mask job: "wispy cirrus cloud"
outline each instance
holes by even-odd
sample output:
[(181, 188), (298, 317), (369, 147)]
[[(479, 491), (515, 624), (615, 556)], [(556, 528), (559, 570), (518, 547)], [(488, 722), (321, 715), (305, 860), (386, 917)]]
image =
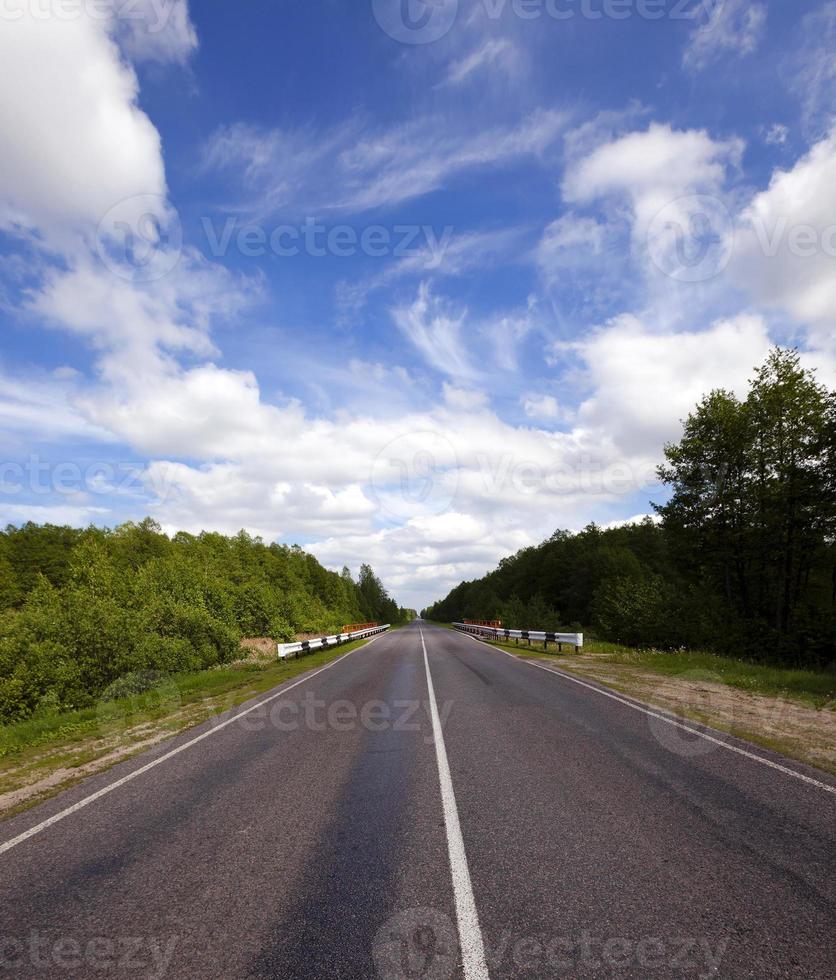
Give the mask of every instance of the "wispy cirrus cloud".
[(209, 142), (205, 167), (228, 175), (241, 174), (246, 207), (255, 212), (268, 213), (280, 210), (312, 214), (327, 210), (355, 214), (412, 200), (448, 186), (458, 175), (479, 168), (499, 168), (520, 160), (541, 157), (553, 146), (568, 122), (568, 113), (552, 109), (533, 112), (515, 124), (476, 129), (430, 115), (389, 129), (372, 128), (357, 119), (329, 130), (284, 130), (259, 128), (243, 122), (218, 129)]
[(349, 316), (358, 312), (364, 305), (371, 294), (405, 280), (416, 278), (426, 281), (436, 278), (454, 278), (483, 273), (500, 262), (516, 262), (525, 260), (524, 240), (532, 230), (526, 227), (513, 227), (501, 229), (457, 233), (449, 226), (440, 232), (429, 227), (424, 234), (426, 244), (409, 255), (387, 264), (382, 271), (365, 279), (341, 280), (337, 285), (337, 298), (342, 316)]
[(791, 89), (802, 101), (804, 126), (818, 134), (828, 129), (836, 117), (836, 2), (831, 0), (818, 9), (809, 12), (801, 19), (795, 44), (785, 59), (782, 67), (789, 81)]
[(765, 34), (768, 8), (762, 3), (754, 3), (749, 0), (702, 0), (701, 8), (696, 11), (697, 26), (691, 36), (683, 56), (683, 66), (693, 71), (702, 70), (722, 55), (745, 56), (752, 54), (758, 47)]
[(485, 69), (499, 69), (505, 76), (512, 76), (518, 71), (521, 63), (519, 53), (515, 45), (506, 38), (492, 38), (486, 40), (467, 54), (453, 61), (440, 85), (459, 85), (471, 79)]

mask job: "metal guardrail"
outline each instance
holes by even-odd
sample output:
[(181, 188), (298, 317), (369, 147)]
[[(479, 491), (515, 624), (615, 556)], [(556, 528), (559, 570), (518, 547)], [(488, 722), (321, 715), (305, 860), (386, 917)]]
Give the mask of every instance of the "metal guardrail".
[(282, 660), (292, 656), (298, 656), (322, 649), (381, 633), (389, 629), (391, 624), (377, 626), (352, 632), (348, 632), (302, 641), (284, 644), (277, 644), (278, 650), (278, 659)]
[(462, 623), (453, 623), (454, 628), (463, 632), (467, 632), (479, 636), (487, 636), (496, 639), (522, 639), (531, 642), (542, 642), (546, 648), (549, 642), (557, 643), (559, 649), (564, 644), (576, 647), (579, 651), (583, 646), (583, 633), (557, 633), (544, 631), (518, 630), (480, 626)]

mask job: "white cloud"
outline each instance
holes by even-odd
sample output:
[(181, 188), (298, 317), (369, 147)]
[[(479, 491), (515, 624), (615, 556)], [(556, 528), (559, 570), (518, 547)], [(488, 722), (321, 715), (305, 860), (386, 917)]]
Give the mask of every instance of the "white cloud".
[(415, 301), (408, 306), (401, 306), (391, 310), (394, 322), (430, 365), (440, 372), (460, 381), (474, 381), (480, 372), (471, 362), (462, 335), (462, 328), (466, 318), (466, 311), (453, 312), (439, 299), (431, 294), (428, 284), (422, 282)]
[(77, 380), (75, 374), (68, 376), (60, 370), (51, 377), (47, 376), (19, 378), (0, 373), (0, 430), (6, 443), (12, 438), (17, 442), (24, 440), (23, 445), (32, 445), (37, 437), (40, 441), (76, 437), (105, 442), (113, 438), (106, 429), (93, 425), (73, 404)]
[[(160, 136), (139, 105), (138, 76), (124, 60), (114, 36), (135, 56), (182, 59), (195, 44), (185, 0), (149, 0), (121, 9), (122, 20), (102, 15), (82, 3), (71, 17), (38, 15), (31, 5), (22, 5), (19, 18), (7, 22), (0, 36), (0, 58), (5, 82), (0, 87), (0, 228), (25, 238), (34, 256), (30, 271), (38, 278), (34, 285), (27, 284), (21, 315), (77, 334), (98, 352), (100, 375), (112, 382), (131, 383), (166, 372), (165, 355), (174, 351), (206, 356), (215, 350), (208, 333), (212, 318), (229, 316), (257, 294), (258, 282), (242, 282), (166, 235), (180, 227), (169, 201)], [(139, 267), (125, 237), (125, 229), (146, 252), (147, 265)], [(28, 415), (25, 399), (20, 406), (21, 419)]]
[(100, 520), (110, 512), (105, 508), (86, 506), (62, 505), (13, 504), (0, 500), (0, 522), (4, 525), (9, 524), (20, 525), (29, 521), (40, 524), (68, 525), (78, 527), (83, 527)]
[(608, 228), (596, 219), (568, 213), (555, 220), (545, 229), (537, 250), (537, 261), (547, 278), (554, 278), (563, 269), (586, 263), (591, 256), (596, 259), (601, 256), (608, 238)]
[(786, 144), (789, 135), (789, 131), (788, 127), (782, 124), (776, 123), (769, 127), (765, 137), (765, 142), (769, 145), (776, 145), (781, 146)]
[(329, 537), (312, 545), (311, 550), (328, 566), (336, 569), (345, 564), (357, 571), (359, 554), (377, 569), (385, 569), (385, 583), (401, 603), (420, 609), (445, 594), (462, 580), (481, 576), (501, 559), (530, 543), (529, 535), (521, 528), (505, 527), (465, 512), (451, 511), (442, 515), (410, 520), (402, 527), (370, 534)]
[(726, 54), (745, 56), (754, 52), (765, 34), (767, 11), (766, 5), (745, 0), (703, 0), (696, 12), (697, 25), (692, 34), (683, 56), (683, 65), (694, 70), (702, 70), (719, 57)]
[(802, 102), (804, 123), (818, 136), (832, 126), (836, 111), (836, 2), (831, 1), (808, 13), (802, 18), (798, 31), (798, 37), (782, 66), (792, 89)]
[(485, 350), (490, 350), (493, 356), (492, 361), (500, 382), (503, 375), (510, 383), (511, 377), (520, 370), (519, 360), (521, 348), (526, 339), (537, 327), (538, 317), (533, 300), (530, 296), (528, 309), (524, 313), (516, 311), (504, 314), (498, 314), (476, 326), (475, 331), (478, 345)]
[(745, 315), (716, 322), (706, 330), (674, 333), (655, 331), (633, 316), (624, 314), (581, 340), (562, 346), (581, 355), (593, 394), (582, 403), (577, 414), (577, 427), (614, 442), (626, 459), (658, 460), (663, 444), (678, 437), (681, 421), (709, 390), (720, 387), (744, 394), (753, 368), (763, 361), (771, 345), (766, 325), (759, 316)]
[(5, 82), (0, 86), (0, 228), (36, 233), (50, 247), (65, 250), (77, 234), (91, 239), (99, 222), (116, 203), (139, 194), (165, 196), (166, 187), (159, 135), (147, 116), (137, 107), (138, 81), (132, 69), (124, 63), (104, 24), (88, 17), (35, 19), (30, 10), (17, 20), (4, 23), (0, 38), (0, 58)]
[(646, 131), (634, 132), (602, 145), (570, 167), (563, 182), (564, 197), (571, 203), (586, 203), (613, 195), (617, 197), (626, 196), (631, 204), (638, 228), (644, 231), (663, 207), (685, 195), (717, 192), (722, 188), (728, 168), (739, 163), (743, 147), (739, 140), (714, 141), (705, 130), (675, 130), (668, 125), (652, 123)]
[[(480, 574), (503, 554), (546, 537), (557, 525), (579, 527), (598, 512), (647, 484), (648, 464), (589, 426), (563, 434), (505, 424), (489, 407), (482, 390), (446, 385), (441, 398), (425, 411), (388, 418), (344, 412), (333, 421), (310, 415), (294, 402), (282, 407), (266, 403), (252, 374), (206, 365), (184, 370), (168, 365), (168, 373), (144, 385), (94, 388), (74, 400), (90, 424), (106, 428), (112, 438), (153, 459), (145, 474), (149, 510), (168, 528), (237, 530), (241, 526), (270, 538), (313, 539), (315, 551), (338, 565), (347, 559), (370, 558), (400, 599), (427, 602), (463, 575)], [(360, 539), (369, 541), (368, 548), (353, 550)], [(411, 593), (397, 590), (400, 581)]]
[(424, 237), (430, 239), (426, 245), (419, 248), (414, 253), (387, 264), (383, 271), (364, 280), (342, 280), (337, 287), (337, 301), (344, 314), (355, 314), (362, 308), (370, 294), (405, 278), (416, 277), (426, 280), (430, 277), (462, 277), (475, 273), (481, 273), (502, 261), (511, 262), (520, 257), (520, 240), (527, 229), (511, 227), (506, 229), (455, 233), (449, 227), (442, 230), (429, 228), (422, 233)]
[(760, 304), (784, 309), (796, 322), (808, 327), (812, 344), (836, 351), (836, 132), (835, 128), (831, 135), (817, 144), (789, 170), (775, 172), (767, 190), (756, 195), (740, 217), (732, 270), (738, 282), (745, 286)]
[(466, 411), (473, 411), (480, 410), (486, 407), (488, 403), (488, 398), (484, 391), (457, 387), (444, 381), (442, 390), (445, 404), (451, 408)]
[[(654, 277), (661, 300), (684, 311), (689, 304), (681, 294), (672, 295), (680, 284), (686, 283), (693, 298), (693, 283), (710, 283), (727, 264), (733, 218), (726, 201), (728, 176), (739, 167), (744, 145), (738, 140), (715, 141), (705, 130), (674, 130), (671, 126), (653, 123), (644, 131), (630, 133), (603, 144), (570, 165), (563, 181), (564, 198), (573, 205), (600, 203), (608, 217), (607, 235), (611, 243), (628, 233), (632, 238), (632, 249), (618, 248), (620, 262), (629, 253), (639, 264), (644, 280)], [(545, 240), (543, 257), (554, 265), (568, 253), (559, 236), (555, 244)], [(592, 223), (577, 225), (579, 231), (595, 242), (600, 233)], [(605, 289), (608, 270), (605, 266), (602, 284)]]
[(118, 8), (119, 18), (116, 24), (117, 36), (124, 50), (134, 61), (147, 61), (184, 63), (198, 47), (198, 41), (196, 31), (190, 19), (188, 0), (132, 0)]
[(234, 276), (221, 267), (209, 264), (196, 252), (185, 249), (176, 266), (169, 274), (148, 283), (130, 282), (101, 265), (96, 259), (81, 257), (67, 270), (55, 270), (48, 273), (27, 304), (28, 310), (45, 321), (83, 337), (101, 352), (100, 369), (110, 381), (138, 383), (148, 377), (155, 378), (162, 370), (163, 351), (187, 352), (205, 356), (216, 352), (208, 332), (213, 318), (227, 317), (243, 309), (258, 296), (258, 280), (247, 281)]
[(626, 231), (617, 219), (609, 221), (568, 212), (547, 226), (535, 250), (533, 258), (544, 284), (563, 307), (570, 303), (574, 310), (580, 309), (594, 311), (619, 295), (623, 298), (626, 283), (630, 278), (626, 275), (624, 251), (629, 251)]
[(526, 415), (532, 419), (556, 422), (567, 416), (554, 396), (545, 394), (546, 395), (529, 395), (521, 398), (521, 404)]
[(660, 523), (661, 519), (659, 515), (655, 514), (638, 514), (628, 518), (619, 520), (611, 521), (601, 525), (603, 529), (612, 529), (630, 526), (640, 524), (649, 519), (655, 523)]
[(488, 67), (494, 69), (498, 66), (504, 69), (506, 74), (513, 74), (519, 64), (517, 51), (513, 44), (507, 39), (488, 39), (474, 50), (465, 56), (457, 60), (451, 65), (443, 84), (458, 85), (468, 80), (481, 69)]
[(385, 130), (369, 130), (356, 120), (329, 130), (270, 131), (239, 123), (216, 131), (207, 150), (207, 167), (243, 177), (246, 191), (253, 196), (252, 209), (263, 213), (282, 209), (311, 215), (327, 209), (355, 213), (408, 201), (444, 187), (456, 176), (473, 168), (506, 165), (513, 161), (542, 154), (553, 144), (565, 125), (566, 115), (555, 111), (535, 111), (518, 124), (474, 131), (461, 123), (451, 124), (439, 117), (425, 117)]

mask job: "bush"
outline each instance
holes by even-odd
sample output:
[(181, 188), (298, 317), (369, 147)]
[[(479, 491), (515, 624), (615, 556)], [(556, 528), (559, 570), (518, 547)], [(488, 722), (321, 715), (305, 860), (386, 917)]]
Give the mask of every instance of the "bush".
[(241, 636), (269, 636), (281, 643), (293, 639), (295, 632), (331, 632), (343, 623), (385, 618), (396, 623), (410, 615), (393, 603), (371, 571), (364, 566), (363, 587), (345, 569), (341, 575), (327, 571), (299, 548), (267, 545), (242, 533), (231, 539), (218, 534), (164, 536), (152, 520), (108, 531), (28, 526), (0, 533), (0, 609), (17, 601), (20, 608), (0, 610), (0, 723), (23, 720), (45, 710), (56, 711), (87, 707), (99, 701), (143, 694), (154, 678), (226, 664), (238, 658)]

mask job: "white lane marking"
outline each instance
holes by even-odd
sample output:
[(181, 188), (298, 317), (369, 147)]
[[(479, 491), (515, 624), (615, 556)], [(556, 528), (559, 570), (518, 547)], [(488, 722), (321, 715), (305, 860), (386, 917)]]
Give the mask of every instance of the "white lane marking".
[(514, 654), (491, 645), (468, 634), (457, 634), (468, 636), (476, 642), (495, 650), (518, 662), (544, 670), (555, 676), (572, 682), (635, 710), (704, 739), (716, 745), (762, 764), (773, 769), (825, 790), (830, 793), (836, 793), (836, 786), (829, 785), (701, 731), (667, 716), (597, 687), (558, 669), (531, 661), (523, 660)]
[(489, 980), (482, 935), (479, 923), (454, 792), (423, 632), (419, 626), (426, 672), (430, 708), (449, 854), (465, 980)]
[(0, 855), (14, 847), (124, 785), (218, 732), (266, 704), (284, 695), (289, 691), (342, 662), (358, 650), (363, 649), (380, 638), (391, 635), (387, 633), (378, 636), (310, 674), (304, 677), (224, 721), (215, 725), (207, 731), (99, 790), (71, 806), (57, 813), (26, 831), (0, 845)]

